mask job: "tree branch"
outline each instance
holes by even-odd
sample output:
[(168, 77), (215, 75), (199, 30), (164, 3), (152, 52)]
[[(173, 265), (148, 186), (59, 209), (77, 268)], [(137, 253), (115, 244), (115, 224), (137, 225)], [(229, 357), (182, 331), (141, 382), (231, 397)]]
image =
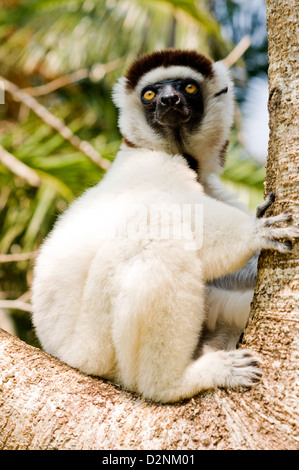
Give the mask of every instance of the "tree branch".
[(76, 82), (88, 77), (90, 72), (89, 69), (82, 69), (67, 75), (59, 77), (44, 85), (26, 88), (22, 88), (22, 91), (29, 94), (31, 96), (40, 96), (48, 94), (58, 89)]
[(251, 43), (251, 39), (250, 36), (244, 36), (236, 46), (230, 53), (227, 57), (222, 60), (223, 64), (224, 62), (227, 67), (230, 67), (238, 61), (240, 57), (244, 54), (249, 47)]
[(1, 163), (5, 166), (12, 172), (22, 178), (26, 180), (30, 185), (35, 187), (39, 186), (41, 182), (40, 178), (36, 172), (32, 169), (19, 160), (13, 155), (6, 150), (0, 145), (0, 159)]
[(25, 92), (32, 96), (39, 96), (43, 95), (48, 94), (60, 88), (73, 83), (77, 82), (81, 80), (89, 77), (93, 80), (99, 80), (103, 78), (106, 74), (114, 70), (120, 66), (127, 58), (126, 56), (119, 58), (105, 64), (95, 64), (91, 70), (86, 68), (79, 70), (64, 76), (59, 77), (44, 85), (36, 87), (28, 87), (21, 90)]
[[(86, 376), (42, 351), (26, 344), (0, 329), (0, 382), (1, 386), (0, 403), (0, 449), (41, 449), (78, 450), (82, 449), (129, 450), (147, 449), (151, 450), (246, 449), (296, 449), (298, 445), (294, 423), (295, 418), (289, 415), (289, 397), (277, 394), (280, 383), (276, 376), (274, 380), (268, 379), (255, 388), (244, 392), (219, 390), (205, 393), (184, 402), (170, 405), (160, 405), (146, 401), (138, 396), (123, 390), (103, 380)], [(285, 408), (286, 412), (284, 421), (278, 421), (276, 402), (279, 395), (279, 406)], [(286, 376), (290, 374), (290, 370), (284, 370)], [(281, 367), (276, 371), (281, 373)]]
[(31, 305), (26, 302), (19, 300), (0, 300), (0, 308), (3, 309), (13, 309), (25, 311), (30, 313), (32, 312), (32, 308)]
[(0, 81), (2, 81), (6, 90), (13, 96), (15, 100), (20, 101), (33, 111), (36, 114), (45, 122), (53, 128), (65, 139), (70, 142), (72, 146), (83, 153), (102, 169), (106, 170), (110, 167), (111, 163), (100, 155), (92, 146), (89, 142), (80, 140), (78, 136), (74, 135), (70, 129), (65, 125), (63, 121), (52, 114), (34, 98), (11, 82), (0, 75)]
[(36, 250), (36, 251), (24, 253), (8, 254), (0, 254), (0, 263), (15, 262), (17, 262), (32, 259), (36, 257), (38, 253), (38, 250)]

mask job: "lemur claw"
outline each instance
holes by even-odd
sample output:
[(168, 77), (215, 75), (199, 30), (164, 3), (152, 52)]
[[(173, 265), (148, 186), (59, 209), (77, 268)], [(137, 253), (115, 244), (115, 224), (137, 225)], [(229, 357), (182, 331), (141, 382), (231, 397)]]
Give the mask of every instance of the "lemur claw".
[(264, 203), (263, 203), (256, 208), (256, 217), (259, 218), (263, 217), (263, 216), (268, 208), (269, 207), (272, 205), (275, 200), (275, 194), (274, 192), (270, 192), (267, 196)]

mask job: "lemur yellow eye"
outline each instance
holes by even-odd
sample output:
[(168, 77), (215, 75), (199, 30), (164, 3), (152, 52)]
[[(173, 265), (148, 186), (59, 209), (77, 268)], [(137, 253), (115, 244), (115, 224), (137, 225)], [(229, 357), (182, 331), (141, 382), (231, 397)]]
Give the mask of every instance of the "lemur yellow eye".
[(155, 96), (155, 92), (151, 90), (149, 90), (145, 92), (143, 96), (143, 98), (147, 101), (148, 101), (152, 100)]
[(190, 83), (185, 87), (185, 91), (190, 94), (194, 94), (197, 90), (197, 88), (195, 84), (191, 83)]

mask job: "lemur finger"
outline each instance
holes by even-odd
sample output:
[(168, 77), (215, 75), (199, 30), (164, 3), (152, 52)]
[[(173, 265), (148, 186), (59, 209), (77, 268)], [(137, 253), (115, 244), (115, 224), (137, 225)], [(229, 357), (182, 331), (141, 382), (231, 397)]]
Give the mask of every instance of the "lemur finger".
[(269, 217), (262, 220), (261, 223), (264, 226), (271, 226), (277, 223), (284, 222), (291, 222), (292, 220), (292, 214), (290, 211), (286, 211), (282, 213), (277, 215), (278, 216)]
[(267, 196), (265, 202), (260, 205), (256, 208), (256, 217), (259, 218), (263, 217), (263, 216), (268, 208), (269, 207), (272, 205), (275, 199), (275, 194), (274, 192), (270, 192)]
[(274, 227), (270, 227), (265, 230), (265, 236), (272, 239), (288, 238), (289, 239), (294, 238), (298, 238), (299, 236), (299, 227), (293, 226), (287, 226), (289, 227), (278, 228)]
[(280, 242), (275, 240), (268, 240), (267, 244), (268, 245), (264, 247), (267, 249), (272, 249), (280, 252), (286, 254), (288, 254), (292, 252), (292, 245), (291, 241), (288, 240), (284, 242)]

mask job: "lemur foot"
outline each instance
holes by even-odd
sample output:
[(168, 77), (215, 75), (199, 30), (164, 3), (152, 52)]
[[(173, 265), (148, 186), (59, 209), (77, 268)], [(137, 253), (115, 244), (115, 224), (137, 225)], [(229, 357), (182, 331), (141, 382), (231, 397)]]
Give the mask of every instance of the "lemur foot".
[(224, 361), (223, 362), (224, 369), (223, 370), (227, 372), (227, 376), (225, 382), (225, 386), (234, 388), (239, 386), (246, 387), (251, 387), (257, 384), (260, 380), (262, 376), (262, 372), (259, 366), (259, 359), (253, 355), (251, 351), (243, 349), (234, 350), (226, 352), (222, 352)]

